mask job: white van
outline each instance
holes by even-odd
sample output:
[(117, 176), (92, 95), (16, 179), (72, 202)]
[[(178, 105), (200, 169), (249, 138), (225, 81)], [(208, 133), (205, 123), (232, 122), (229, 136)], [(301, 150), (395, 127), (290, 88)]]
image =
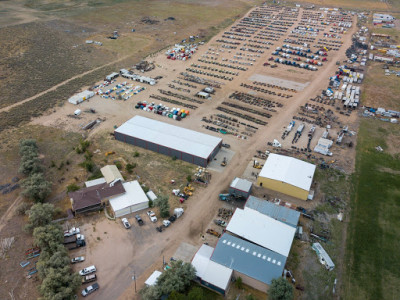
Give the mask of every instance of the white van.
[(97, 271), (95, 266), (93, 265), (91, 266), (90, 266), (79, 271), (79, 273), (82, 277), (83, 276), (93, 273)]

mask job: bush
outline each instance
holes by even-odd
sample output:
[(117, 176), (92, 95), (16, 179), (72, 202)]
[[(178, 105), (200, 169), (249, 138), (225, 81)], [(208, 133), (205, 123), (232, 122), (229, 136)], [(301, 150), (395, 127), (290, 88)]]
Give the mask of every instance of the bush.
[(168, 196), (167, 196), (162, 195), (158, 197), (156, 201), (156, 205), (158, 206), (160, 210), (160, 214), (162, 218), (164, 218), (169, 217), (170, 213), (169, 212), (170, 207), (169, 203), (168, 199), (169, 200)]
[(117, 170), (121, 170), (122, 169), (122, 165), (120, 161), (114, 161), (115, 166), (119, 169)]
[(174, 156), (172, 158), (173, 161), (177, 160), (177, 158), (178, 157)]
[(17, 210), (17, 214), (20, 215), (24, 215), (28, 212), (31, 207), (31, 205), (30, 204), (26, 202), (22, 202), (18, 207)]
[(144, 192), (146, 193), (150, 190), (149, 187), (148, 187), (144, 185), (141, 186)]
[(129, 162), (126, 166), (126, 168), (127, 172), (131, 174), (133, 173), (133, 169), (138, 165), (136, 163), (130, 164)]
[(93, 171), (91, 176), (88, 177), (88, 180), (92, 180), (102, 178), (103, 176), (103, 174), (102, 174), (100, 169), (96, 166), (95, 165), (94, 171)]
[(133, 155), (135, 157), (139, 157), (140, 155), (141, 154), (137, 151), (135, 151)]
[(73, 183), (67, 186), (67, 193), (76, 191), (80, 189), (80, 188), (77, 184)]
[(190, 300), (203, 300), (204, 298), (204, 296), (203, 289), (199, 287), (194, 287), (189, 291), (187, 299)]
[(80, 166), (84, 168), (89, 172), (92, 172), (95, 168), (95, 163), (94, 165), (93, 161), (89, 160), (90, 161), (86, 160), (85, 161), (79, 164), (79, 166)]
[(243, 284), (242, 279), (243, 278), (239, 277), (237, 278), (235, 283), (237, 288), (239, 289), (243, 289)]
[(293, 298), (293, 286), (285, 279), (281, 277), (279, 278), (271, 280), (271, 284), (268, 293), (268, 299), (275, 300), (292, 300)]
[(149, 208), (153, 208), (154, 206), (154, 202), (150, 199), (148, 202)]
[(186, 179), (188, 183), (192, 182), (192, 178), (191, 175), (188, 175), (186, 178)]

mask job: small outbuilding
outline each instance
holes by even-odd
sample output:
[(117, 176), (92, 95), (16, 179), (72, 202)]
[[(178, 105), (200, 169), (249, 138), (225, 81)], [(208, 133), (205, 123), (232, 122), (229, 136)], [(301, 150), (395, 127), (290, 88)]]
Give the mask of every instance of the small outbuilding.
[(156, 283), (158, 278), (162, 273), (159, 271), (155, 270), (145, 282), (145, 285), (149, 287), (150, 286), (154, 286)]
[(68, 100), (69, 103), (77, 105), (78, 104), (94, 96), (96, 94), (92, 91), (86, 90), (82, 92), (72, 96)]
[(229, 194), (236, 197), (241, 197), (247, 199), (250, 195), (252, 188), (252, 184), (250, 181), (236, 177), (231, 183), (229, 189)]
[(100, 169), (100, 170), (105, 179), (107, 183), (110, 183), (116, 180), (120, 180), (123, 181), (123, 177), (116, 166), (114, 165), (107, 165)]
[(114, 213), (115, 217), (120, 217), (149, 207), (149, 201), (138, 181), (137, 180), (129, 182), (124, 182), (123, 186), (126, 192), (109, 200), (111, 206)]
[(303, 200), (307, 200), (311, 187), (316, 166), (312, 164), (292, 157), (281, 155), (271, 153), (258, 176), (257, 183), (260, 186), (298, 198)]

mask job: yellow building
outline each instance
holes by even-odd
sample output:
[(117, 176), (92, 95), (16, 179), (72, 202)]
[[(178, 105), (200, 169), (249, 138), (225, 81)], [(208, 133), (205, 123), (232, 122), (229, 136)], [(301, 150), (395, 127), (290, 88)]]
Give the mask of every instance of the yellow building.
[(295, 197), (306, 201), (310, 193), (310, 190), (316, 166), (298, 159), (291, 157), (275, 154), (270, 154), (257, 179), (257, 185), (263, 187)]

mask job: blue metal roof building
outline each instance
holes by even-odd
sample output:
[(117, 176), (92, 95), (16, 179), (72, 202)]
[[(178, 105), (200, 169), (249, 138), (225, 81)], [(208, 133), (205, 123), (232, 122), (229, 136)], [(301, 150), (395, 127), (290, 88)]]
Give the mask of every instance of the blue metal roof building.
[(295, 228), (296, 228), (299, 220), (300, 214), (301, 213), (297, 211), (284, 206), (280, 206), (268, 201), (257, 198), (251, 195), (244, 206), (255, 210), (274, 219), (282, 222)]
[[(235, 277), (241, 277), (244, 283), (254, 286), (261, 286), (260, 290), (266, 290), (272, 279), (282, 276), (283, 271), (287, 258), (282, 255), (229, 234), (225, 232), (219, 240), (211, 257), (211, 260), (235, 271)], [(259, 283), (254, 283), (254, 280), (258, 281)], [(251, 283), (247, 281), (253, 281)]]

